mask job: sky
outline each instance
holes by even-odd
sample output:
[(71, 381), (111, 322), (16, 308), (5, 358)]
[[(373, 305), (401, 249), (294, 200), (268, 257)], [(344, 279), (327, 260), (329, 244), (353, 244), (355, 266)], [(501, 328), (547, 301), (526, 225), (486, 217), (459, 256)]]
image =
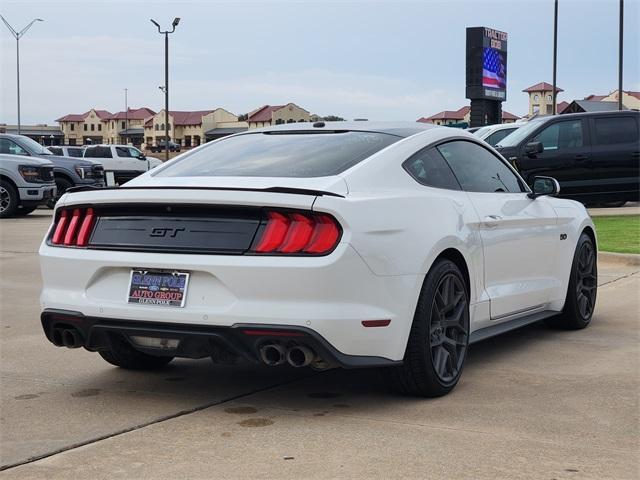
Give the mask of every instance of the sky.
[[(527, 112), (528, 100), (522, 89), (542, 81), (552, 82), (553, 0), (343, 1), (143, 1), (139, 0), (69, 1), (1, 0), (0, 13), (18, 30), (38, 16), (46, 21), (35, 23), (20, 41), (21, 106), (22, 124), (52, 123), (66, 113), (82, 113), (93, 107), (115, 112), (125, 109), (124, 88), (128, 88), (128, 106), (161, 109), (165, 100), (158, 86), (164, 84), (164, 41), (150, 21), (151, 17), (167, 28), (175, 16), (182, 19), (174, 34), (170, 35), (170, 110), (201, 110), (222, 107), (239, 115), (265, 104), (275, 105), (293, 102), (315, 114), (378, 120), (414, 120), (446, 109), (455, 110), (469, 103), (465, 98), (465, 27), (486, 26), (508, 33), (508, 73), (506, 110), (521, 116)], [(618, 0), (559, 0), (558, 86), (564, 89), (558, 99), (570, 101), (591, 94), (605, 94), (617, 88), (618, 30)], [(16, 124), (16, 42), (4, 25), (0, 23), (0, 123)], [(625, 0), (624, 90), (640, 90), (640, 0)]]

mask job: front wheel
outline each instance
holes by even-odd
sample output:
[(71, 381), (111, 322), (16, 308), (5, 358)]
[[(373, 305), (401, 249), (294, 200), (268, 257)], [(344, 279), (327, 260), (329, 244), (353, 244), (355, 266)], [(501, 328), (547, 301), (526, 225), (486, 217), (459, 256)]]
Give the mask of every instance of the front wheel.
[(72, 183), (64, 178), (56, 177), (55, 181), (56, 185), (56, 196), (48, 200), (47, 203), (48, 208), (54, 209), (57, 202), (68, 189), (74, 186)]
[(414, 317), (404, 359), (403, 365), (384, 370), (391, 385), (401, 393), (429, 397), (438, 397), (449, 393), (456, 385), (461, 375), (468, 347), (469, 333), (469, 300), (464, 278), (458, 267), (451, 260), (441, 259), (433, 265), (424, 282)]
[(565, 305), (562, 314), (545, 320), (550, 327), (569, 329), (582, 329), (589, 325), (595, 308), (597, 292), (597, 260), (595, 246), (590, 236), (583, 232), (577, 244), (570, 273)]
[(174, 359), (170, 356), (157, 356), (144, 353), (137, 350), (124, 338), (120, 335), (109, 335), (109, 349), (99, 351), (99, 353), (104, 360), (111, 364), (125, 369), (138, 370), (152, 370), (162, 368)]
[(8, 182), (0, 179), (0, 218), (7, 218), (13, 216), (17, 211), (19, 204), (18, 191)]

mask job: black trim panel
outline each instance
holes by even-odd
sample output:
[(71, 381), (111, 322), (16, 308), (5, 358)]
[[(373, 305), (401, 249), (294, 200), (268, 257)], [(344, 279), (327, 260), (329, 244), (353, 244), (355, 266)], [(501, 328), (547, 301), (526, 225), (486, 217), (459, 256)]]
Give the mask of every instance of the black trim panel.
[[(138, 335), (143, 336), (177, 338), (181, 340), (177, 351), (152, 353), (188, 358), (202, 358), (216, 354), (219, 347), (227, 353), (242, 357), (254, 363), (259, 363), (258, 348), (267, 341), (278, 342), (289, 345), (298, 344), (309, 346), (328, 364), (348, 368), (380, 367), (398, 365), (403, 362), (375, 356), (360, 356), (348, 355), (340, 352), (318, 333), (310, 328), (300, 326), (244, 323), (228, 327), (124, 320), (86, 316), (79, 312), (53, 309), (45, 309), (41, 315), (41, 321), (47, 339), (53, 343), (52, 328), (65, 327), (72, 327), (78, 330), (83, 340), (83, 345), (87, 350), (94, 351), (108, 348), (108, 334)], [(257, 336), (245, 335), (242, 330), (252, 330), (299, 333), (303, 335), (287, 337), (263, 335)]]
[(484, 340), (525, 326), (559, 314), (562, 312), (550, 311), (542, 311), (517, 318), (477, 330), (471, 333), (469, 340), (470, 345)]

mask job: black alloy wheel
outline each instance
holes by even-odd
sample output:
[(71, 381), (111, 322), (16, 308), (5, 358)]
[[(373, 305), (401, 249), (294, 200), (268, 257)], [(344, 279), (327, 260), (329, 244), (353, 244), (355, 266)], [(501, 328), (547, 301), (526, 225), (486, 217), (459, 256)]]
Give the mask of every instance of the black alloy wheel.
[(438, 397), (449, 393), (456, 385), (461, 375), (468, 348), (469, 334), (469, 294), (463, 275), (458, 267), (453, 261), (446, 259), (439, 259), (434, 264), (425, 278), (417, 304), (402, 365), (381, 369), (385, 379), (395, 390), (405, 394), (428, 397)]
[(572, 329), (582, 329), (589, 325), (595, 309), (597, 294), (597, 257), (595, 244), (589, 235), (582, 233), (575, 250), (563, 312), (558, 315), (545, 320), (548, 325), (555, 328)]
[(459, 277), (451, 272), (442, 278), (436, 290), (432, 305), (429, 346), (433, 367), (440, 380), (446, 384), (456, 379), (464, 361), (468, 342), (468, 331), (465, 316), (468, 307), (465, 289)]
[(578, 255), (578, 260), (576, 276), (576, 292), (578, 308), (580, 313), (583, 318), (590, 318), (594, 311), (597, 288), (596, 257), (592, 242), (584, 242), (581, 246)]

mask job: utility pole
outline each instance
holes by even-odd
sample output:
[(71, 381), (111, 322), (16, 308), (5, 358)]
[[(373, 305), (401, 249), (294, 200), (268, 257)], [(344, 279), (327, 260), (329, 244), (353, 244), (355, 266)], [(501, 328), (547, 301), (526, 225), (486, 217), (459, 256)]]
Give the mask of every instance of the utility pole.
[(165, 99), (165, 161), (169, 161), (169, 87), (168, 58), (168, 35), (174, 32), (176, 27), (179, 23), (180, 19), (179, 17), (175, 17), (172, 23), (172, 30), (162, 31), (160, 25), (152, 19), (150, 20), (157, 28), (159, 33), (165, 35), (165, 83), (164, 87)]
[(623, 110), (623, 37), (624, 15), (624, 0), (620, 0), (619, 11), (619, 55), (618, 78), (618, 110)]
[(126, 88), (124, 89), (125, 97), (125, 144), (128, 144), (128, 93), (128, 89)]
[(45, 20), (37, 18), (33, 20), (19, 32), (14, 29), (1, 14), (0, 17), (12, 34), (16, 40), (16, 68), (17, 90), (17, 133), (21, 135), (21, 122), (20, 99), (20, 79), (19, 56), (19, 41), (22, 37), (29, 29), (35, 22), (40, 22)]
[(552, 113), (554, 116), (557, 112), (557, 88), (556, 84), (557, 80), (557, 45), (558, 23), (558, 0), (554, 0), (554, 31), (553, 54), (553, 82), (552, 103), (553, 101)]

